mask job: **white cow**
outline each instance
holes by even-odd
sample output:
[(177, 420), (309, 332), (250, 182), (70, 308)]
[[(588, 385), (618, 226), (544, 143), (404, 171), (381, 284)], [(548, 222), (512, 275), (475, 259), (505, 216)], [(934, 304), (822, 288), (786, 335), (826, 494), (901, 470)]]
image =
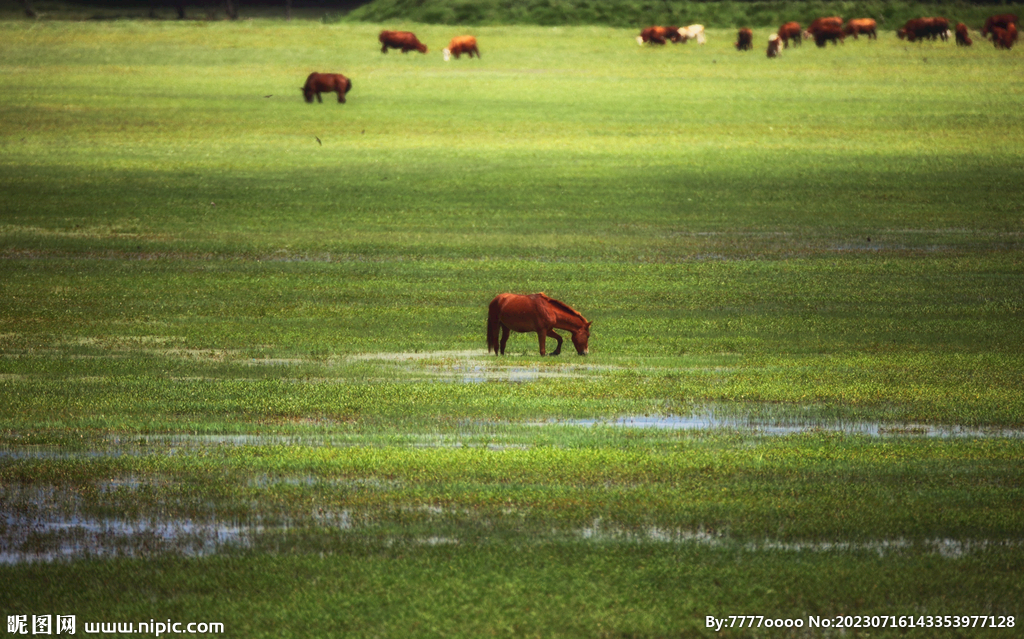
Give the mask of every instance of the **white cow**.
[(696, 39), (699, 44), (703, 44), (706, 42), (704, 26), (699, 24), (694, 24), (689, 26), (679, 28), (678, 33), (683, 43), (690, 39)]

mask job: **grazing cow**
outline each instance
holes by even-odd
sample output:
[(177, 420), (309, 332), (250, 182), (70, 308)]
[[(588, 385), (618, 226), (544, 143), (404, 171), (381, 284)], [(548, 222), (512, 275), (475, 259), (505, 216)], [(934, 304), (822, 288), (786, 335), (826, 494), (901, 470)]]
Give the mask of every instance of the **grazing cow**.
[(680, 38), (678, 27), (672, 26), (652, 26), (643, 29), (637, 39), (638, 44), (650, 43), (662, 45), (666, 44), (666, 39), (670, 39), (674, 43), (678, 43)]
[(1009, 23), (1005, 29), (998, 27), (991, 27), (994, 46), (1000, 49), (1011, 49), (1018, 37), (1018, 31), (1015, 23)]
[(874, 19), (866, 18), (861, 19), (853, 19), (849, 20), (844, 28), (844, 35), (853, 35), (854, 39), (858, 39), (858, 34), (864, 34), (870, 39), (877, 39), (877, 24)]
[(735, 45), (736, 49), (739, 51), (751, 50), (753, 47), (752, 43), (753, 37), (752, 31), (748, 28), (743, 28), (738, 31), (738, 39)]
[(832, 17), (823, 17), (814, 19), (802, 35), (803, 38), (808, 39), (814, 38), (818, 32), (824, 29), (831, 30), (831, 26), (841, 31), (843, 23), (843, 18), (834, 16)]
[(454, 37), (450, 42), (447, 48), (443, 49), (443, 56), (445, 61), (448, 61), (453, 54), (457, 60), (462, 53), (466, 53), (471, 59), (474, 54), (479, 58), (480, 54), (477, 46), (477, 42), (474, 36), (467, 35)]
[(936, 37), (940, 38), (944, 41), (948, 40), (949, 30), (949, 23), (947, 19), (942, 17), (928, 17), (908, 20), (902, 29), (898, 30), (897, 34), (900, 39), (906, 39), (911, 42), (924, 40), (925, 38), (934, 40)]
[(423, 54), (427, 53), (427, 46), (421, 43), (417, 38), (414, 33), (410, 32), (383, 30), (379, 36), (379, 40), (382, 45), (381, 52), (386, 54), (389, 48), (396, 49), (400, 49), (402, 53), (406, 53), (412, 50), (416, 50)]
[(993, 28), (1000, 28), (1005, 30), (1009, 24), (1019, 25), (1019, 19), (1017, 15), (1013, 14), (999, 14), (987, 18), (983, 28), (980, 33), (984, 37), (991, 33)]
[[(821, 48), (826, 46), (830, 40), (834, 45), (843, 42), (845, 38), (842, 28), (833, 24), (824, 23), (816, 26), (812, 29), (807, 30), (813, 38), (817, 47)], [(807, 37), (807, 32), (804, 36)]]
[(700, 24), (694, 24), (686, 27), (682, 27), (677, 30), (678, 34), (679, 40), (685, 44), (689, 39), (695, 39), (699, 44), (703, 44), (706, 42), (704, 26)]
[(307, 103), (312, 103), (315, 95), (316, 101), (322, 103), (321, 92), (336, 92), (338, 96), (338, 103), (346, 103), (346, 93), (352, 88), (352, 84), (351, 80), (340, 74), (330, 74), (313, 72), (308, 77), (305, 84), (301, 89)]
[(774, 58), (779, 55), (781, 44), (781, 40), (778, 34), (770, 34), (767, 49), (767, 58)]
[(814, 20), (803, 34), (803, 38), (813, 38), (817, 47), (825, 47), (829, 41), (837, 44), (845, 39), (842, 27), (843, 22), (841, 17), (822, 17)]
[(966, 24), (961, 22), (956, 25), (955, 32), (956, 44), (959, 46), (972, 46), (972, 40), (969, 36), (969, 30)]
[(802, 45), (802, 34), (799, 22), (788, 22), (782, 25), (781, 25), (777, 33), (783, 43), (784, 48), (788, 48), (790, 39), (794, 40), (794, 45)]

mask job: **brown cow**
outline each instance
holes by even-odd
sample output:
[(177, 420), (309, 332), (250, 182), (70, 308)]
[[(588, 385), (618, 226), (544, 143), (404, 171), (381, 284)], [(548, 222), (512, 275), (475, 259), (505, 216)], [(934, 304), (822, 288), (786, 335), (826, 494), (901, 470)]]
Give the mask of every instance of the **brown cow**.
[(383, 30), (379, 36), (379, 40), (382, 45), (381, 52), (386, 54), (389, 48), (397, 49), (401, 49), (402, 53), (406, 53), (412, 50), (416, 50), (423, 54), (427, 53), (427, 46), (421, 43), (417, 38), (414, 33), (410, 32)]
[(972, 40), (969, 36), (969, 30), (966, 24), (961, 22), (956, 25), (955, 32), (956, 44), (959, 46), (972, 46)]
[(949, 27), (949, 23), (947, 19), (942, 17), (927, 17), (908, 20), (903, 27), (897, 33), (898, 37), (910, 41), (921, 41), (926, 38), (931, 39), (938, 37), (945, 41), (948, 39)]
[(877, 39), (877, 24), (874, 19), (866, 18), (861, 19), (853, 19), (849, 20), (844, 28), (844, 35), (853, 35), (854, 39), (858, 39), (858, 34), (864, 34), (870, 39)]
[(781, 40), (778, 34), (771, 34), (769, 37), (768, 45), (766, 54), (768, 58), (774, 58), (778, 56), (781, 48)]
[(1001, 49), (1011, 49), (1018, 38), (1018, 31), (1015, 23), (1009, 23), (1005, 29), (998, 27), (991, 27), (994, 46)]
[(333, 74), (313, 72), (309, 75), (305, 84), (301, 89), (307, 103), (313, 103), (314, 95), (318, 102), (322, 103), (321, 92), (336, 92), (338, 96), (338, 103), (346, 103), (346, 94), (352, 87), (352, 81), (341, 74)]
[(991, 33), (993, 28), (1001, 28), (1005, 30), (1009, 24), (1019, 25), (1019, 19), (1017, 15), (1013, 14), (999, 14), (987, 18), (984, 26), (981, 32), (982, 36), (984, 37)]
[(751, 50), (753, 47), (752, 43), (753, 37), (752, 31), (748, 28), (741, 28), (738, 32), (738, 39), (735, 46), (738, 51)]
[(476, 37), (467, 35), (454, 37), (450, 42), (447, 48), (443, 49), (443, 56), (445, 61), (448, 61), (452, 55), (458, 60), (462, 53), (466, 53), (471, 59), (474, 54), (479, 58), (480, 54), (477, 45)]
[(781, 25), (777, 33), (783, 43), (784, 48), (788, 48), (790, 39), (794, 40), (794, 45), (802, 45), (802, 34), (799, 22), (788, 22), (782, 25)]
[(841, 17), (823, 17), (814, 19), (802, 35), (804, 39), (814, 38), (817, 32), (824, 27), (834, 27), (842, 30), (843, 21)]
[(670, 39), (674, 44), (680, 41), (679, 29), (675, 26), (652, 26), (643, 29), (637, 39), (638, 44), (649, 43), (662, 45), (666, 44), (666, 39)]
[(823, 17), (815, 20), (808, 26), (803, 35), (804, 38), (813, 38), (818, 47), (825, 47), (829, 41), (837, 44), (845, 39), (842, 26), (843, 22), (841, 17)]

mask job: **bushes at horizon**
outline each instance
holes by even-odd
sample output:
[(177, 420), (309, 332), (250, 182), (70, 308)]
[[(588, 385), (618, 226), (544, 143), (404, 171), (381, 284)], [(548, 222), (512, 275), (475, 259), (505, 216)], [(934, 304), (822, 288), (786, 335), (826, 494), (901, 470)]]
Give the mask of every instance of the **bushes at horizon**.
[(943, 15), (953, 22), (962, 21), (979, 30), (987, 16), (1012, 10), (1005, 5), (982, 5), (959, 2), (939, 5), (923, 2), (884, 2), (880, 0), (829, 0), (806, 2), (784, 0), (747, 2), (740, 0), (707, 1), (651, 0), (523, 0), (519, 2), (504, 0), (375, 0), (344, 15), (328, 14), (323, 21), (404, 22), (477, 26), (508, 24), (525, 24), (547, 26), (588, 24), (627, 28), (657, 24), (688, 24), (699, 23), (711, 28), (752, 27), (771, 27), (793, 20), (806, 24), (815, 18), (827, 15), (875, 18), (883, 28), (895, 30), (908, 19), (929, 15)]

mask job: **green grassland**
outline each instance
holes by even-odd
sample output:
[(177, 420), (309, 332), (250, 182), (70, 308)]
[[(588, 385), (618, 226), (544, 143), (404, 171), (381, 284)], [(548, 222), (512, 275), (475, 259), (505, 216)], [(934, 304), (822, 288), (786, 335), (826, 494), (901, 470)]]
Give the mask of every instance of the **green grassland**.
[[(634, 30), (608, 27), (475, 26), (483, 58), (442, 62), (440, 48), (465, 28), (408, 23), (366, 24), (257, 19), (238, 22), (0, 22), (0, 533), (3, 557), (48, 556), (76, 546), (75, 560), (0, 565), (6, 614), (77, 614), (82, 621), (217, 621), (233, 636), (711, 636), (705, 616), (1021, 615), (1024, 332), (1024, 141), (1020, 50), (900, 42), (892, 32), (821, 49), (809, 44), (766, 59), (767, 28), (755, 31), (755, 52), (735, 52), (732, 29), (710, 29), (707, 45), (637, 46)], [(535, 335), (514, 335), (504, 359), (485, 354), (486, 305), (500, 291), (546, 291), (594, 321), (590, 357), (539, 358)], [(346, 73), (354, 82), (347, 103), (304, 104), (298, 88), (313, 70)], [(430, 53), (381, 54), (375, 36), (382, 26), (413, 28)], [(650, 416), (669, 420), (710, 415), (714, 429), (616, 427), (615, 418)], [(838, 636), (803, 629), (732, 629), (730, 636)], [(1010, 636), (1013, 630), (949, 627), (926, 636)], [(873, 628), (852, 636), (902, 636), (905, 631)], [(927, 437), (961, 427), (977, 429), (975, 436)], [(769, 424), (794, 427), (787, 437), (764, 433)], [(863, 423), (878, 425), (884, 436), (860, 434)]]

